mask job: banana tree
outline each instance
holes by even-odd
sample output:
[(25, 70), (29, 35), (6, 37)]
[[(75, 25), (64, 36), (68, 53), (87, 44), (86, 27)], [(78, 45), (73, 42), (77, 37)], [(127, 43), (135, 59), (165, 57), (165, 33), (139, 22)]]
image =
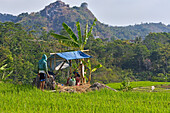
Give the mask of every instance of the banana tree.
[(88, 39), (92, 32), (93, 27), (97, 24), (96, 23), (97, 19), (95, 18), (93, 23), (92, 26), (91, 25), (89, 32), (88, 29), (88, 22), (86, 25), (84, 34), (83, 36), (81, 31), (80, 24), (78, 21), (76, 24), (78, 33), (78, 37), (77, 37), (70, 27), (65, 23), (62, 24), (63, 27), (69, 35), (69, 37), (66, 37), (58, 34), (52, 33), (51, 34), (54, 38), (58, 39), (59, 43), (63, 45), (68, 47), (72, 47), (76, 49), (77, 50), (83, 50), (85, 45), (86, 45)]
[(96, 65), (92, 70), (90, 59), (88, 59), (87, 62), (83, 61), (83, 64), (86, 65), (86, 66), (89, 70), (90, 71), (89, 76), (88, 83), (90, 83), (91, 79), (91, 73), (96, 71), (97, 69), (102, 67), (102, 65), (100, 64)]
[[(58, 39), (59, 43), (63, 45), (68, 47), (72, 47), (76, 49), (74, 50), (84, 50), (84, 48), (90, 35), (92, 34), (92, 30), (93, 28), (96, 24), (97, 19), (95, 18), (91, 27), (90, 26), (90, 30), (88, 30), (88, 22), (86, 25), (84, 34), (83, 36), (81, 31), (80, 24), (79, 22), (76, 23), (78, 34), (78, 38), (76, 35), (69, 26), (65, 23), (62, 24), (63, 27), (69, 35), (69, 37), (67, 37), (57, 34), (53, 33), (51, 34), (54, 38)], [(81, 77), (83, 80), (84, 74), (84, 66), (82, 63), (81, 67)], [(82, 62), (82, 60), (80, 61)]]

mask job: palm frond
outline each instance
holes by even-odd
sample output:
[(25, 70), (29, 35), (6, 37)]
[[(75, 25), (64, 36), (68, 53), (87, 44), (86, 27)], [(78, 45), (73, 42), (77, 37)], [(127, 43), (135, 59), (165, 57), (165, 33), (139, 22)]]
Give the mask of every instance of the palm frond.
[(73, 31), (72, 30), (67, 24), (64, 23), (62, 24), (64, 28), (69, 35), (72, 40), (76, 42), (78, 42), (77, 39), (77, 38)]

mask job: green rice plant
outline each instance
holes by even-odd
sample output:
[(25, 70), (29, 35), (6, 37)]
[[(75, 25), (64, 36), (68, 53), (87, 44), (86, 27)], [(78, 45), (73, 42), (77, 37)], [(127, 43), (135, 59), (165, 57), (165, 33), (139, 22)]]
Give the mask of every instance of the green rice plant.
[[(135, 82), (130, 82), (130, 86), (133, 88), (140, 87), (153, 86), (157, 85), (161, 85), (165, 84), (170, 85), (170, 82), (158, 82), (144, 81), (137, 81)], [(110, 83), (106, 85), (108, 86), (115, 89), (119, 90), (121, 85), (121, 83)]]
[(104, 89), (104, 90), (85, 93), (62, 93), (56, 92), (52, 93), (47, 91), (43, 92), (36, 88), (28, 85), (20, 85), (8, 84), (0, 83), (0, 112), (7, 113), (5, 112), (14, 113), (46, 113), (50, 112), (65, 113), (111, 113), (129, 113), (136, 112), (134, 113), (143, 112), (149, 113), (150, 112), (156, 113), (154, 112), (165, 113), (169, 113), (170, 109), (170, 97), (169, 93), (161, 92), (112, 92), (114, 91)]

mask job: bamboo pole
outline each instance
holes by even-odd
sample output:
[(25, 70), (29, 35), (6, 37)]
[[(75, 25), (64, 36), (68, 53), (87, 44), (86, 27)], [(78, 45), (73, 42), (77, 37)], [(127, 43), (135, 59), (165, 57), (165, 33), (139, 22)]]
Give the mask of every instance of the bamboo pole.
[(89, 51), (91, 50), (82, 50), (80, 51), (85, 52)]

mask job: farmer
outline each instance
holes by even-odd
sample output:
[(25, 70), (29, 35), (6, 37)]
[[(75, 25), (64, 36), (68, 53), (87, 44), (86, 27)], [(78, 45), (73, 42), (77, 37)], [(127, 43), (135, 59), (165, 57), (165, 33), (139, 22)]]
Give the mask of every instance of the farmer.
[(39, 60), (38, 67), (38, 75), (40, 78), (40, 88), (43, 92), (44, 91), (45, 79), (47, 74), (48, 78), (49, 78), (48, 70), (47, 65), (47, 57), (44, 53), (41, 60)]

